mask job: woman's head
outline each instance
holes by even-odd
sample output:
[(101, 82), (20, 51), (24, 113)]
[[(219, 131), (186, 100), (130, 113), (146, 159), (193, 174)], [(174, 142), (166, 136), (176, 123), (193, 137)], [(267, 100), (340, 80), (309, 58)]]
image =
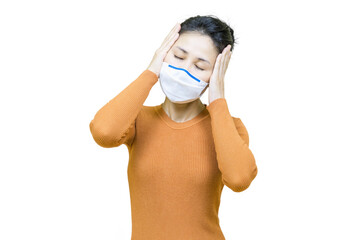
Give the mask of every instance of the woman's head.
[(181, 28), (179, 32), (180, 35), (187, 32), (197, 32), (209, 36), (212, 40), (217, 50), (218, 54), (222, 52), (224, 48), (230, 44), (232, 46), (231, 51), (233, 50), (235, 42), (233, 29), (227, 24), (221, 20), (214, 16), (201, 16), (197, 16), (188, 18), (183, 22), (181, 24)]
[(217, 56), (221, 53), (226, 46), (231, 45), (231, 50), (233, 50), (235, 42), (233, 30), (225, 23), (216, 17), (210, 16), (195, 16), (187, 19), (181, 23), (181, 28), (179, 32), (179, 37), (168, 52), (164, 60), (165, 61), (177, 67), (184, 68), (188, 70), (192, 74), (205, 82), (209, 82)]

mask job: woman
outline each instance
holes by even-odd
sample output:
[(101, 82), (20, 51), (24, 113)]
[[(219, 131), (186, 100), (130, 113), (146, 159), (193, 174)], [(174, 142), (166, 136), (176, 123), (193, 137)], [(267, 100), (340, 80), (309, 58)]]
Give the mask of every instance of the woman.
[[(225, 239), (219, 225), (218, 212), (222, 190), (225, 185), (235, 192), (240, 192), (246, 190), (257, 174), (257, 168), (254, 157), (250, 149), (248, 132), (240, 119), (230, 115), (224, 93), (224, 77), (234, 45), (233, 31), (227, 24), (213, 16), (195, 16), (175, 25), (155, 54), (147, 69), (135, 80), (97, 112), (90, 124), (90, 130), (96, 143), (105, 148), (116, 147), (125, 143), (129, 151), (128, 176), (131, 203), (132, 225), (132, 240), (164, 239), (169, 240), (179, 239), (184, 240), (197, 239), (206, 240)], [(147, 106), (143, 105), (152, 87), (158, 80), (166, 97), (162, 104), (155, 106)], [(209, 86), (209, 105), (201, 103), (200, 97)]]

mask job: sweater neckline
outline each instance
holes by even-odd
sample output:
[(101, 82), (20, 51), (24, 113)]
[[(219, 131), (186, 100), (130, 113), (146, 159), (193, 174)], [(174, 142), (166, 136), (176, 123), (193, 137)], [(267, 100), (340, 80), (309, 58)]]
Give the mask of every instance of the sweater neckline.
[(207, 108), (207, 104), (203, 104), (205, 108), (197, 115), (191, 119), (187, 121), (183, 122), (177, 122), (173, 120), (170, 118), (162, 107), (162, 104), (155, 106), (155, 109), (157, 113), (164, 122), (170, 127), (176, 129), (181, 129), (189, 127), (199, 122), (209, 116), (210, 116), (208, 111)]

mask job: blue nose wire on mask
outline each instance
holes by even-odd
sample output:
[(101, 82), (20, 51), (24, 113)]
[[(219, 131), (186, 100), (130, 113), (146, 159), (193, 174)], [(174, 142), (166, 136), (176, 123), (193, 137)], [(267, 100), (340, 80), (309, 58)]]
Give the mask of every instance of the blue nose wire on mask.
[(187, 73), (190, 77), (199, 82), (200, 82), (200, 80), (194, 76), (185, 69), (176, 67), (169, 64), (168, 66), (172, 68), (177, 70), (181, 70)]
[(194, 76), (189, 72), (185, 69), (176, 67), (166, 62), (163, 62), (159, 77), (160, 85), (165, 95), (173, 102), (181, 102), (190, 100), (194, 100), (201, 97), (203, 91), (208, 85), (208, 83)]

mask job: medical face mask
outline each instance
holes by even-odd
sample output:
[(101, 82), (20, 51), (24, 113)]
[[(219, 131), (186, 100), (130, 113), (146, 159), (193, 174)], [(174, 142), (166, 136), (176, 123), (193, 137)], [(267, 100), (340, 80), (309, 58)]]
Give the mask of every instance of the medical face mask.
[(194, 100), (201, 97), (201, 92), (205, 89), (208, 84), (192, 75), (187, 70), (182, 68), (178, 68), (168, 63), (163, 62), (161, 70), (159, 76), (159, 80), (163, 93), (168, 97), (170, 101), (175, 102), (181, 102), (190, 100)]

